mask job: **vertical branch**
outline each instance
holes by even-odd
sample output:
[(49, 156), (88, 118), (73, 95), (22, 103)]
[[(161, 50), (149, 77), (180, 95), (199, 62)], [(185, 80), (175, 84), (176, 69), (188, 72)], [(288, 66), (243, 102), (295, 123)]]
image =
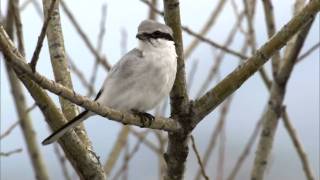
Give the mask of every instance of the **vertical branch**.
[[(220, 116), (216, 126), (215, 127), (209, 140), (209, 143), (204, 155), (202, 163), (203, 163), (204, 168), (206, 167), (210, 157), (213, 151), (218, 137), (222, 130), (225, 123), (227, 112), (228, 114), (229, 109), (232, 99), (232, 97), (229, 97), (223, 105), (221, 109)], [(196, 180), (200, 180), (201, 174), (201, 169), (198, 169), (197, 173), (194, 179)]]
[[(73, 87), (70, 72), (68, 66), (64, 43), (60, 19), (59, 6), (59, 1), (57, 1), (54, 8), (52, 15), (51, 20), (48, 25), (47, 33), (47, 37), (49, 49), (55, 80), (57, 82), (72, 90), (73, 90)], [(77, 115), (78, 111), (76, 105), (67, 100), (63, 98), (59, 97), (60, 103), (64, 114), (67, 120), (71, 120)], [(91, 143), (88, 138), (85, 130), (83, 126), (78, 126), (75, 130), (83, 142), (88, 148), (92, 148)], [(47, 17), (51, 2), (47, 0), (43, 0), (44, 16)]]
[(195, 143), (194, 137), (191, 135), (190, 138), (191, 136), (192, 147), (195, 153), (198, 163), (199, 164), (202, 176), (207, 180), (209, 180), (209, 178), (206, 173), (205, 171), (205, 167), (204, 167), (202, 162), (198, 151)]
[(301, 29), (289, 42), (285, 51), (283, 63), (279, 66), (279, 70), (277, 75), (274, 80), (271, 87), (270, 97), (268, 103), (268, 107), (266, 111), (263, 115), (263, 119), (262, 131), (260, 137), (259, 143), (256, 154), (254, 164), (251, 175), (251, 179), (262, 180), (268, 161), (267, 161), (270, 154), (274, 138), (275, 133), (277, 128), (278, 121), (283, 111), (283, 106), (282, 104), (285, 93), (286, 85), (289, 78), (293, 69), (295, 62), (302, 47), (313, 21), (313, 19), (308, 22), (306, 26)]
[[(49, 178), (45, 163), (44, 163), (42, 155), (39, 149), (37, 141), (35, 132), (32, 125), (30, 115), (29, 117), (27, 105), (21, 84), (12, 68), (6, 62), (6, 67), (9, 79), (10, 87), (11, 85), (11, 90), (20, 121), (19, 121), (26, 144), (36, 178), (40, 180), (48, 180)], [(10, 37), (13, 38), (13, 22), (17, 22), (15, 23), (20, 25), (16, 27), (19, 34), (18, 38), (19, 46), (19, 51), (24, 54), (24, 46), (22, 42), (21, 25), (20, 13), (18, 8), (19, 2), (18, 0), (12, 0), (9, 4), (8, 12), (7, 16), (6, 25), (7, 33), (8, 31)]]
[[(157, 18), (156, 14), (157, 15), (155, 11), (150, 8), (149, 11), (149, 13), (148, 18), (152, 20), (156, 20), (156, 16)], [(153, 7), (157, 7), (158, 1), (159, 0), (151, 0), (151, 3)]]
[[(263, 4), (266, 22), (267, 26), (268, 37), (270, 38), (275, 34), (276, 30), (274, 17), (273, 8), (271, 0), (263, 0)], [(277, 75), (278, 67), (279, 69), (280, 57), (281, 59), (280, 54), (278, 50), (272, 57), (272, 67), (273, 77), (274, 77)]]
[(219, 153), (217, 167), (217, 171), (216, 180), (223, 180), (224, 178), (224, 168), (225, 156), (226, 140), (226, 129), (225, 124), (224, 124), (221, 131), (220, 136), (219, 142), (220, 140), (219, 149)]
[(175, 42), (176, 50), (177, 56), (178, 54), (177, 63), (178, 63), (177, 68), (177, 72), (175, 82), (172, 90), (170, 95), (171, 99), (171, 102), (172, 114), (178, 114), (179, 111), (185, 109), (189, 101), (186, 87), (185, 66), (183, 52), (183, 42), (181, 28), (180, 13), (179, 4), (179, 0), (175, 0), (171, 1), (167, 0), (164, 0), (165, 15), (164, 16), (166, 24), (172, 28)]
[[(60, 144), (74, 168), (78, 174), (82, 179), (106, 180), (105, 174), (102, 169), (99, 161), (92, 150), (88, 151), (87, 147), (84, 146), (76, 134), (71, 132), (67, 134), (59, 140)], [(46, 92), (19, 69), (9, 63), (10, 67), (14, 67), (14, 70), (18, 77), (23, 83), (33, 98), (45, 117), (45, 119), (52, 129), (56, 130), (64, 124), (66, 123), (66, 119), (58, 108), (50, 98)], [(8, 39), (1, 26), (1, 41), (5, 40), (4, 44), (5, 43), (13, 47), (13, 43)], [(15, 51), (20, 60), (25, 60), (19, 52)], [(5, 56), (6, 60), (13, 57)], [(2, 42), (0, 47), (4, 48)], [(22, 62), (26, 65), (26, 62)]]
[(68, 172), (66, 161), (66, 159), (64, 155), (60, 152), (58, 144), (54, 144), (54, 151), (58, 159), (63, 173), (65, 180), (72, 180)]
[(167, 166), (166, 173), (164, 177), (165, 180), (179, 180), (183, 179), (184, 172), (186, 159), (188, 155), (188, 143), (187, 143), (189, 134), (194, 127), (191, 122), (194, 117), (191, 110), (188, 97), (186, 85), (185, 68), (183, 53), (183, 45), (181, 29), (180, 11), (179, 0), (164, 0), (164, 17), (166, 24), (172, 28), (176, 47), (176, 51), (178, 56), (177, 61), (177, 72), (175, 82), (172, 90), (170, 94), (171, 104), (171, 116), (177, 120), (181, 124), (183, 128), (179, 131), (174, 133), (168, 133), (169, 139), (167, 150), (164, 156), (165, 161)]
[[(101, 54), (102, 46), (103, 46), (104, 38), (106, 30), (105, 27), (106, 23), (107, 11), (107, 4), (104, 4), (102, 7), (101, 13), (100, 28), (98, 35), (97, 44), (97, 51), (100, 55)], [(98, 72), (98, 69), (99, 61), (97, 58), (93, 67), (92, 74), (90, 78), (90, 81), (91, 85), (94, 85)], [(89, 91), (88, 96), (91, 96), (93, 92), (91, 91)]]
[(104, 58), (100, 57), (99, 53), (97, 51), (92, 44), (89, 39), (81, 28), (79, 24), (76, 20), (71, 12), (64, 1), (61, 1), (62, 8), (71, 22), (74, 26), (82, 39), (83, 39), (86, 45), (90, 51), (95, 57), (98, 62), (104, 67), (106, 71), (109, 71), (111, 67), (111, 66), (108, 61)]
[(249, 138), (249, 139), (244, 149), (240, 155), (235, 165), (231, 171), (230, 175), (228, 176), (227, 180), (234, 180), (244, 161), (249, 154), (253, 145), (255, 141), (258, 136), (258, 132), (259, 133), (261, 128), (262, 122), (263, 119), (260, 119), (256, 124), (256, 125), (253, 132)]
[(122, 150), (125, 146), (127, 141), (127, 138), (129, 134), (130, 130), (129, 126), (124, 126), (119, 133), (116, 140), (114, 145), (113, 148), (110, 153), (107, 157), (108, 157), (104, 166), (104, 169), (107, 175), (111, 175), (110, 174), (116, 162), (117, 161)]

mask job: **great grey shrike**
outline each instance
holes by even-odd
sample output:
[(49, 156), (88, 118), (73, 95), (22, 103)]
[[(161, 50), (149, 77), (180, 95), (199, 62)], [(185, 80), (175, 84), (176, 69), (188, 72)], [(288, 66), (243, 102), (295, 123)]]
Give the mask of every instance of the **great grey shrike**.
[[(153, 108), (161, 102), (170, 92), (174, 83), (177, 69), (177, 57), (173, 37), (172, 29), (166, 25), (150, 20), (143, 20), (138, 27), (138, 32), (136, 36), (139, 44), (138, 47), (130, 51), (121, 58), (112, 68), (103, 84), (103, 86), (94, 100), (102, 105), (122, 111), (132, 111), (138, 113), (143, 113)], [(49, 144), (55, 141), (65, 134), (68, 131), (73, 128), (86, 119), (94, 114), (92, 111), (85, 110), (51, 135), (42, 142), (43, 145)]]

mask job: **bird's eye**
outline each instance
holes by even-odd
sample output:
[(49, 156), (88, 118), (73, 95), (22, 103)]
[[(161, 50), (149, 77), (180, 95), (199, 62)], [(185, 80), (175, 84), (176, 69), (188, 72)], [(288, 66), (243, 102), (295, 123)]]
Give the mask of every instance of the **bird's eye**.
[(156, 31), (152, 34), (156, 35), (160, 35), (162, 33), (160, 31)]

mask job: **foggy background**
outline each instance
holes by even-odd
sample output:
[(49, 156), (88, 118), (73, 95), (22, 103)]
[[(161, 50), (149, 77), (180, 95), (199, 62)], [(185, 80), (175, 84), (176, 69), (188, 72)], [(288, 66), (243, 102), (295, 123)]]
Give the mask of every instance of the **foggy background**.
[[(310, 162), (312, 170), (316, 178), (319, 179), (319, 61), (319, 49), (296, 66), (288, 83), (284, 102), (292, 123), (295, 127)], [(107, 2), (107, 10), (106, 33), (102, 50), (111, 64), (116, 63), (122, 55), (120, 45), (123, 30), (127, 31), (127, 50), (133, 49), (137, 45), (135, 37), (138, 24), (148, 17), (149, 7), (137, 0), (95, 0), (89, 1), (70, 0), (65, 1), (92, 42), (96, 45), (101, 15), (101, 6)], [(238, 158), (262, 113), (267, 101), (269, 94), (259, 75), (255, 74), (236, 91), (226, 121), (226, 138), (225, 177), (229, 175), (231, 169)], [(271, 165), (267, 171), (266, 179), (279, 180), (304, 180), (305, 176), (299, 158), (286, 131), (280, 119), (271, 156)], [(18, 126), (9, 136), (1, 140), (1, 152), (6, 152), (18, 148), (22, 148), (23, 152), (6, 157), (1, 157), (1, 180), (34, 179), (34, 174), (21, 131)], [(84, 123), (95, 151), (103, 165), (111, 149), (122, 125), (95, 115)], [(60, 7), (61, 19), (66, 50), (78, 67), (90, 78), (95, 60)], [(208, 0), (181, 0), (180, 3), (182, 24), (198, 32), (210, 15), (218, 1)], [(189, 58), (186, 64), (187, 74), (195, 60), (199, 62), (193, 85), (190, 91), (190, 97), (194, 99), (212, 64), (214, 55), (219, 51), (206, 44), (201, 43)], [(158, 179), (158, 157), (143, 145), (129, 164), (129, 179)], [(34, 6), (30, 4), (21, 14), (22, 19), (27, 60), (30, 60), (42, 25), (42, 21), (36, 12)], [(1, 62), (1, 133), (17, 120), (17, 115), (13, 101), (3, 59)], [(218, 19), (206, 37), (223, 44), (236, 19), (229, 1), (228, 1)], [(208, 143), (208, 140), (217, 121), (219, 107), (203, 120), (193, 132), (200, 154), (203, 155)], [(292, 18), (292, 8), (295, 1), (287, 0), (273, 1), (277, 31)], [(42, 153), (51, 179), (62, 179), (63, 175), (52, 146), (39, 146)], [(267, 39), (264, 15), (261, 1), (257, 1), (257, 5), (255, 17), (255, 28), (258, 47), (262, 45)], [(50, 133), (41, 113), (37, 107), (31, 114), (33, 124), (39, 144)], [(50, 79), (54, 79), (48, 52), (47, 42), (45, 39), (37, 67), (38, 72)], [(302, 53), (319, 41), (319, 14), (316, 19), (306, 40)], [(226, 54), (220, 69), (221, 80), (238, 65), (238, 59), (231, 55)], [(185, 180), (193, 179), (198, 169), (198, 165), (193, 151), (190, 147), (185, 174)], [(241, 169), (236, 179), (249, 179), (254, 155), (256, 147), (254, 146), (249, 157)], [(206, 173), (211, 177), (215, 177), (218, 147), (217, 143), (214, 153), (209, 162)], [(76, 76), (72, 74), (73, 85), (76, 92), (86, 96), (87, 92)], [(238, 32), (230, 48), (239, 52), (243, 42), (243, 36)], [(98, 91), (107, 73), (100, 66), (94, 90)], [(1, 13), (6, 16), (7, 0), (1, 0)], [(184, 48), (194, 38), (184, 33)], [(131, 149), (137, 140), (130, 135), (129, 142)], [(29, 106), (33, 105), (33, 100), (29, 97), (29, 93), (25, 91)], [(121, 166), (124, 157), (120, 157), (114, 171)], [(270, 63), (266, 63), (265, 67), (271, 78)], [(150, 133), (147, 138), (156, 142), (154, 135)], [(157, 9), (163, 9), (161, 0)], [(72, 177), (77, 177), (71, 167)], [(58, 104), (58, 98), (51, 94), (54, 99)], [(162, 17), (158, 16), (158, 21), (163, 22)], [(236, 0), (237, 4), (242, 5), (242, 1)], [(246, 29), (246, 20), (242, 24)], [(218, 82), (214, 80), (210, 87)]]

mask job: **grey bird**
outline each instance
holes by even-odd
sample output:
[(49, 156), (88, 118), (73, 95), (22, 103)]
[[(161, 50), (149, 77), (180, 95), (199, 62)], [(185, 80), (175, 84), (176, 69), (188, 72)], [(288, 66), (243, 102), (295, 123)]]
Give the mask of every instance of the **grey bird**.
[[(136, 37), (139, 43), (138, 47), (133, 49), (126, 54), (113, 66), (108, 75), (95, 99), (99, 104), (122, 111), (131, 111), (140, 115), (148, 115), (145, 112), (155, 107), (167, 96), (168, 96), (173, 86), (177, 69), (177, 57), (174, 43), (172, 30), (169, 26), (150, 20), (145, 20), (140, 23)], [(57, 140), (67, 132), (89, 117), (96, 114), (90, 111), (85, 110), (73, 119), (56, 131), (42, 142), (43, 146), (49, 144)]]

